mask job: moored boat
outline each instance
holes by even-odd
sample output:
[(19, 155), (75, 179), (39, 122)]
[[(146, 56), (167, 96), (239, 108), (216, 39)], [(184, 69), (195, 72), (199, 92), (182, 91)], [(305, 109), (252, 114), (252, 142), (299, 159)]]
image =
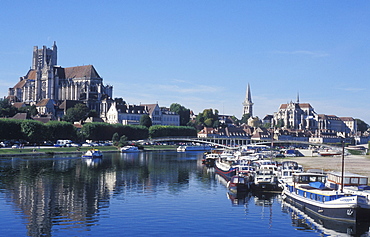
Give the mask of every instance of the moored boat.
[(339, 150), (329, 149), (325, 149), (323, 150), (319, 150), (318, 153), (320, 156), (331, 156), (340, 155), (343, 153)]
[(232, 176), (236, 175), (237, 168), (235, 167), (233, 167), (233, 161), (228, 159), (223, 158), (219, 157), (215, 162), (214, 167), (215, 167), (215, 171), (228, 181), (229, 181)]
[(249, 190), (251, 190), (250, 189), (253, 179), (252, 175), (239, 174), (239, 175), (232, 176), (230, 180), (228, 181), (227, 185), (228, 189), (232, 192), (245, 192)]
[(82, 155), (82, 158), (102, 158), (103, 154), (102, 156), (102, 152), (97, 149), (91, 149), (89, 150)]
[(206, 145), (202, 146), (204, 145), (196, 145), (194, 146), (179, 146), (177, 149), (178, 152), (195, 151), (209, 151), (213, 148), (210, 146)]
[(340, 190), (342, 189), (344, 193), (348, 193), (348, 194), (364, 196), (365, 197), (369, 207), (370, 209), (370, 186), (368, 186), (368, 177), (362, 175), (356, 174), (349, 172), (344, 172), (343, 175), (343, 182), (342, 179), (342, 174), (339, 172), (332, 171), (327, 173), (327, 178), (328, 186), (335, 189)]
[(323, 174), (313, 173), (294, 173), (292, 182), (290, 182), (285, 184), (282, 195), (284, 200), (302, 210), (308, 211), (318, 216), (336, 220), (355, 222), (361, 220), (368, 220), (370, 212), (365, 197), (358, 195), (353, 195), (330, 188), (325, 185), (327, 176)]
[(209, 167), (213, 167), (215, 163), (215, 162), (219, 157), (220, 159), (220, 154), (216, 153), (206, 153), (205, 152), (204, 157), (202, 161), (203, 164)]
[(139, 152), (139, 151), (138, 147), (134, 146), (123, 146), (125, 147), (121, 147), (121, 152), (124, 153), (135, 152)]
[(263, 165), (256, 169), (256, 170), (252, 187), (253, 190), (258, 191), (273, 191), (278, 190), (280, 189), (278, 183), (277, 174), (276, 176), (275, 169), (277, 167), (268, 167), (271, 165)]
[(280, 186), (284, 186), (284, 184), (288, 182), (292, 182), (292, 178), (294, 173), (302, 173), (303, 171), (303, 167), (296, 162), (294, 161), (283, 161), (281, 166), (278, 167), (278, 178), (279, 184)]

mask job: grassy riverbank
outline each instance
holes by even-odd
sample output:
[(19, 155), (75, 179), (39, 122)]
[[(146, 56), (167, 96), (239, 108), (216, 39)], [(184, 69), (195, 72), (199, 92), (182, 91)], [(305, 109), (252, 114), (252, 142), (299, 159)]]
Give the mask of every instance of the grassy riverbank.
[(100, 150), (104, 152), (109, 152), (107, 151), (113, 152), (118, 151), (118, 148), (113, 146), (109, 146), (105, 147), (101, 146), (103, 147), (82, 147), (78, 148), (74, 147), (44, 147), (40, 148), (36, 147), (37, 148), (31, 147), (27, 147), (20, 149), (0, 149), (0, 156), (4, 156), (25, 155), (36, 155), (34, 154), (40, 155), (44, 154), (46, 155), (50, 154), (67, 153), (80, 153), (85, 152), (90, 149), (95, 148)]
[[(3, 149), (5, 148), (0, 149), (0, 156), (4, 157), (8, 156), (12, 157), (18, 155), (26, 156), (27, 155), (45, 155), (60, 154), (77, 153), (81, 153), (85, 152), (90, 149), (97, 149), (103, 152), (119, 152), (119, 148), (114, 146), (101, 146), (97, 147), (78, 147), (80, 148), (72, 147), (39, 147), (41, 148), (35, 147), (27, 147), (20, 149), (9, 149), (11, 148)], [(152, 151), (159, 150), (176, 150), (177, 146), (175, 145), (147, 145), (143, 146), (144, 150)]]

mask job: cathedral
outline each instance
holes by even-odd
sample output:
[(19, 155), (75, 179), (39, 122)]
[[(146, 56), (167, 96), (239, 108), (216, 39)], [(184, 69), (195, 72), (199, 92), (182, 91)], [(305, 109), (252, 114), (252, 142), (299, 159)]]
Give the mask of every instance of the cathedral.
[(86, 104), (91, 110), (95, 110), (101, 114), (106, 112), (101, 101), (112, 98), (113, 87), (109, 85), (103, 85), (103, 79), (97, 72), (93, 65), (79, 66), (63, 68), (57, 64), (57, 47), (55, 41), (51, 49), (44, 46), (40, 49), (34, 45), (32, 61), (32, 66), (25, 76), (21, 77), (19, 81), (13, 88), (9, 88), (8, 97), (12, 102), (22, 102), (31, 105), (36, 105), (42, 101), (52, 101), (56, 105), (66, 101), (77, 101)]
[[(344, 133), (355, 134), (357, 130), (357, 123), (355, 119), (351, 117), (338, 117), (334, 115), (317, 114), (312, 106), (308, 103), (300, 103), (299, 98), (299, 94), (297, 94), (297, 101), (279, 105), (279, 110), (272, 115), (266, 115), (265, 119), (261, 122), (268, 123), (287, 129), (296, 130), (306, 130), (315, 131), (316, 133), (323, 134), (333, 132), (340, 132)], [(248, 125), (253, 127), (253, 122), (257, 117), (253, 117), (253, 105), (250, 86), (248, 82), (245, 99), (243, 103), (243, 115), (249, 114)]]

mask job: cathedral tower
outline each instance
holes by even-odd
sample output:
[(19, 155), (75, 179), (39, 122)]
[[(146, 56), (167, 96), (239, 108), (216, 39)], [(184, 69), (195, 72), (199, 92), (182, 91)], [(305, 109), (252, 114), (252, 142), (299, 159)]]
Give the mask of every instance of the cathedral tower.
[(252, 118), (253, 116), (253, 104), (251, 96), (250, 87), (249, 82), (247, 88), (246, 92), (246, 96), (244, 102), (242, 103), (243, 105), (243, 115), (245, 114), (249, 114)]
[(40, 49), (36, 46), (35, 45), (33, 51), (32, 68), (35, 70), (44, 68), (46, 65), (51, 67), (57, 65), (57, 48), (55, 40), (54, 43), (51, 49), (44, 46)]

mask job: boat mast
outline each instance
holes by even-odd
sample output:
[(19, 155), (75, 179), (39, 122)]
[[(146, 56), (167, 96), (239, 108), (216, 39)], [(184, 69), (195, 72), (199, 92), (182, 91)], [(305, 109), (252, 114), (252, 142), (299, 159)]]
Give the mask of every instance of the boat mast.
[(344, 177), (344, 138), (342, 141), (342, 163), (341, 178), (341, 192), (343, 193)]

